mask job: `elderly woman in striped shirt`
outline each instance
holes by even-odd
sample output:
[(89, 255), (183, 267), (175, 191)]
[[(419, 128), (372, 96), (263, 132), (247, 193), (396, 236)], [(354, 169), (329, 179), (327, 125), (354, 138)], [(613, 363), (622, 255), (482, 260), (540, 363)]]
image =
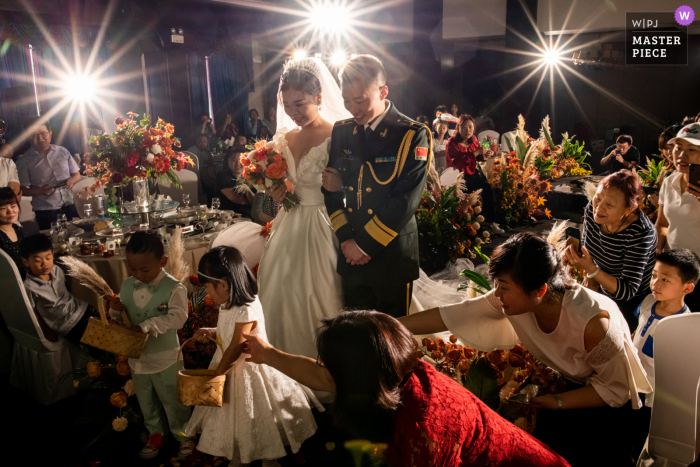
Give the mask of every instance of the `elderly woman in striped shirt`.
[(608, 176), (601, 181), (594, 197), (585, 209), (585, 216), (581, 241), (581, 255), (573, 244), (566, 250), (565, 258), (570, 264), (582, 270), (587, 280), (587, 287), (607, 295), (615, 301), (625, 317), (632, 331), (636, 330), (637, 322), (633, 312), (650, 291), (649, 286), (656, 255), (657, 237), (654, 225), (639, 208), (639, 200), (643, 193), (639, 177), (628, 170), (623, 170)]

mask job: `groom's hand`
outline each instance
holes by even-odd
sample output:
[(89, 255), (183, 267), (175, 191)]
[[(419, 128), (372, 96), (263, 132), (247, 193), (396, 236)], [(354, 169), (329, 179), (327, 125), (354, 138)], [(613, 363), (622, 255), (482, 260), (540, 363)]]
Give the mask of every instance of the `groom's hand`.
[(350, 263), (352, 265), (363, 265), (370, 261), (371, 257), (363, 253), (357, 245), (354, 239), (349, 239), (351, 240), (347, 240), (341, 244), (341, 248), (346, 258), (346, 262)]
[(337, 192), (342, 190), (342, 180), (339, 171), (334, 168), (328, 167), (322, 171), (322, 181), (323, 187), (326, 191), (331, 192)]

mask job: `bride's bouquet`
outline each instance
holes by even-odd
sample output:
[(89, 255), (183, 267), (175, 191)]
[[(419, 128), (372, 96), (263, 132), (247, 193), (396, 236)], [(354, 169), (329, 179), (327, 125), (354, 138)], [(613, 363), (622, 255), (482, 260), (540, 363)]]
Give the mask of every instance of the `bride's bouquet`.
[(284, 211), (289, 211), (294, 205), (299, 203), (300, 199), (294, 192), (294, 185), (284, 177), (288, 168), (286, 159), (278, 141), (270, 141), (260, 140), (255, 143), (248, 155), (241, 155), (240, 161), (244, 168), (243, 177), (247, 184), (262, 192), (276, 185), (286, 184), (287, 190), (287, 194), (283, 202)]

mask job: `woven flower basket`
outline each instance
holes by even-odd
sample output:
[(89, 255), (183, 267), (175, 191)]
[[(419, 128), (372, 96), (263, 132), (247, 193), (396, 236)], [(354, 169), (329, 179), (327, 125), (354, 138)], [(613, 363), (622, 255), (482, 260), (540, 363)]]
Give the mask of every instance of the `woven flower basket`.
[[(221, 407), (223, 404), (223, 394), (226, 375), (216, 375), (216, 370), (179, 370), (177, 376), (177, 391), (179, 400), (186, 406), (210, 406)], [(180, 360), (182, 349), (192, 338), (190, 338), (183, 343), (178, 353), (177, 366), (179, 368)], [(223, 354), (223, 347), (216, 341), (209, 339), (216, 342)]]
[(125, 313), (121, 314), (125, 319), (125, 325), (113, 322), (108, 322), (101, 298), (99, 301), (98, 310), (100, 314), (100, 319), (90, 317), (85, 331), (80, 342), (115, 354), (126, 356), (130, 358), (139, 358), (143, 350), (148, 334), (131, 330)]

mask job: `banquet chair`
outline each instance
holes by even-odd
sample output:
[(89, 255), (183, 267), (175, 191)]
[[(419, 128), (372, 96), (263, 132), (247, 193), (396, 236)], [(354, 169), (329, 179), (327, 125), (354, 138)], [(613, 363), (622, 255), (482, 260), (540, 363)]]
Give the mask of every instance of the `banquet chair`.
[(0, 283), (0, 294), (3, 298), (3, 305), (0, 311), (14, 340), (9, 379), (10, 384), (33, 397), (40, 403), (48, 405), (75, 394), (77, 389), (73, 386), (72, 371), (77, 368), (84, 368), (87, 363), (81, 355), (80, 348), (60, 337), (57, 342), (50, 342), (44, 336), (33, 311), (16, 265), (4, 251), (0, 250), (0, 275), (3, 279)]
[(488, 136), (494, 139), (498, 142), (501, 135), (497, 132), (492, 130), (487, 130), (480, 132), (478, 135), (478, 140), (479, 142), (483, 141), (484, 138)]
[(184, 169), (176, 173), (182, 185), (182, 190), (178, 189), (171, 185), (169, 181), (159, 182), (160, 195), (169, 196), (173, 200), (182, 203), (182, 194), (190, 194), (190, 206), (198, 206), (200, 200), (198, 194), (198, 175), (193, 171), (188, 169)]
[(501, 136), (501, 148), (500, 146), (501, 151), (510, 152), (511, 150), (506, 141), (506, 137), (510, 142), (512, 148), (515, 149), (517, 131), (512, 131), (505, 133)]
[(84, 218), (84, 206), (87, 204), (93, 204), (93, 213), (92, 217), (97, 217), (97, 201), (96, 197), (99, 195), (104, 195), (104, 188), (100, 187), (94, 194), (92, 194), (90, 199), (87, 198), (87, 192), (83, 189), (90, 187), (95, 183), (95, 179), (91, 177), (83, 177), (80, 181), (73, 186), (71, 190), (73, 194), (74, 203), (80, 217), (80, 218)]
[(446, 169), (441, 173), (440, 178), (440, 182), (443, 186), (448, 187), (452, 186), (455, 182), (461, 172), (455, 168), (451, 167)]
[(263, 226), (248, 220), (247, 222), (242, 220), (235, 223), (219, 233), (211, 242), (210, 248), (221, 246), (231, 246), (237, 248), (245, 258), (247, 264), (251, 269), (259, 264), (267, 239), (260, 235)]
[(22, 196), (20, 203), (20, 207), (19, 222), (23, 225), (24, 237), (40, 233), (40, 230), (31, 203), (32, 197), (30, 196)]
[(198, 179), (198, 195), (199, 203), (208, 204), (207, 197), (201, 182), (200, 167), (199, 159), (197, 155), (191, 152), (187, 151), (183, 151), (183, 154), (190, 157), (194, 161), (194, 166), (187, 168), (196, 174)]
[(199, 169), (199, 160), (197, 156), (193, 153), (188, 151), (183, 151), (184, 156), (188, 156), (193, 160), (194, 164), (194, 167), (196, 170), (197, 173)]
[(684, 315), (667, 317), (661, 321), (655, 331), (654, 340), (655, 393), (648, 442), (648, 455), (653, 461), (654, 466), (662, 465), (667, 467), (686, 466), (696, 460), (699, 447), (697, 434), (698, 412), (698, 390), (700, 378), (700, 354), (698, 350), (697, 337), (700, 333), (700, 314), (693, 313)]

